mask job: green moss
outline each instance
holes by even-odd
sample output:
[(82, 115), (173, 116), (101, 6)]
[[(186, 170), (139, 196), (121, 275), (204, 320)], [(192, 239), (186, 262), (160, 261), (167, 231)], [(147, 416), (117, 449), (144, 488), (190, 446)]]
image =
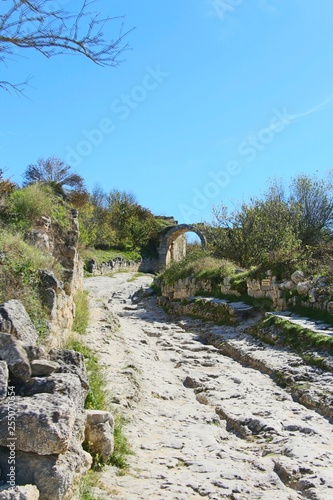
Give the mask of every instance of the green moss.
[(8, 229), (0, 231), (0, 249), (4, 254), (5, 258), (0, 267), (0, 304), (14, 298), (21, 301), (25, 307), (37, 331), (40, 343), (44, 340), (48, 332), (48, 327), (49, 313), (43, 304), (40, 288), (39, 269), (46, 269), (51, 270), (59, 279), (63, 269), (49, 253), (30, 245), (25, 242), (22, 235), (18, 232), (14, 233)]
[(308, 353), (313, 350), (329, 354), (333, 354), (333, 338), (326, 335), (316, 333), (309, 329), (302, 327), (291, 322), (286, 319), (271, 315), (247, 330), (248, 333), (263, 341), (272, 345), (280, 345), (289, 347), (299, 353), (305, 362), (312, 365), (325, 367), (324, 359)]
[(138, 273), (135, 273), (132, 277), (127, 280), (127, 282), (133, 282), (138, 278), (142, 276), (145, 276), (145, 273), (140, 272), (136, 272)]

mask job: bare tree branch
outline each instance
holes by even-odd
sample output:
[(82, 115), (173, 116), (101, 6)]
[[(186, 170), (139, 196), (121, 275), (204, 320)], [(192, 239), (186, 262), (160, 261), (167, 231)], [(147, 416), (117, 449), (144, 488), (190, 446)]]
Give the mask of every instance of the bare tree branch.
[[(90, 11), (90, 7), (95, 4), (96, 0), (82, 0), (82, 5), (79, 13), (73, 14), (61, 8), (54, 9), (54, 0), (2, 0), (0, 7), (0, 62), (5, 64), (8, 58), (14, 54), (17, 49), (23, 49), (27, 48), (34, 49), (48, 58), (61, 54), (81, 54), (96, 64), (102, 66), (117, 66), (120, 62), (120, 55), (129, 48), (125, 38), (131, 30), (124, 32), (122, 17), (109, 17), (103, 18), (97, 11)], [(114, 40), (107, 40), (103, 30), (113, 22), (121, 22)], [(20, 89), (26, 82), (18, 85), (5, 81), (0, 81), (0, 88), (21, 93)]]

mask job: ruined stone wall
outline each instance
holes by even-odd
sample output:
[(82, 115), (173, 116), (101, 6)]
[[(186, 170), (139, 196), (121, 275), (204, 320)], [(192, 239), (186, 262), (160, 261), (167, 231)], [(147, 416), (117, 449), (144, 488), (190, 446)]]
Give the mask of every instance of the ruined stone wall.
[(146, 258), (135, 261), (128, 260), (120, 256), (98, 264), (96, 260), (92, 259), (86, 263), (86, 270), (90, 273), (97, 276), (114, 272), (121, 271), (136, 272), (157, 273), (159, 270), (159, 260), (152, 258)]
[(161, 295), (171, 300), (180, 299), (186, 299), (192, 296), (194, 296), (199, 292), (209, 292), (213, 289), (210, 280), (198, 280), (193, 277), (188, 277), (183, 279), (179, 279), (175, 284), (169, 285), (161, 284)]
[(45, 305), (49, 310), (51, 316), (49, 337), (43, 347), (37, 345), (38, 335), (22, 303), (14, 299), (0, 305), (0, 500), (14, 499), (37, 500), (70, 500), (77, 497), (77, 489), (80, 479), (91, 467), (92, 457), (83, 447), (98, 455), (103, 462), (113, 453), (113, 417), (109, 412), (85, 410), (84, 405), (89, 388), (88, 380), (83, 356), (76, 351), (60, 349), (70, 333), (75, 313), (75, 294), (83, 285), (83, 266), (77, 251), (79, 234), (77, 211), (73, 210), (70, 230), (66, 231), (53, 225), (49, 218), (43, 218), (39, 227), (26, 234), (26, 241), (49, 252), (65, 267), (63, 281), (58, 280), (49, 270), (40, 270), (40, 291)]
[(77, 487), (82, 475), (86, 473), (92, 464), (92, 457), (83, 448), (83, 443), (105, 460), (113, 452), (113, 419), (110, 413), (83, 409), (89, 386), (83, 355), (73, 350), (52, 349), (48, 351), (43, 347), (37, 346), (37, 334), (31, 321), (22, 304), (14, 299), (0, 305), (0, 499), (51, 500), (70, 500), (74, 498)]
[[(281, 282), (275, 277), (268, 270), (264, 279), (247, 279), (247, 292), (248, 296), (258, 299), (270, 299), (274, 308), (278, 310), (284, 310), (291, 306), (300, 304), (305, 307), (327, 312), (333, 315), (333, 284), (328, 277), (323, 276), (315, 278), (307, 278), (305, 274), (301, 271), (296, 271), (287, 279)], [(213, 288), (212, 283), (208, 280), (199, 280), (193, 277), (189, 277), (179, 280), (171, 285), (161, 284), (161, 295), (171, 300), (184, 299), (194, 296), (201, 292), (210, 292)], [(237, 291), (232, 289), (232, 278), (224, 278), (222, 284), (218, 287), (222, 294), (239, 297), (240, 295)]]
[(53, 224), (50, 218), (44, 217), (41, 221), (40, 225), (32, 231), (26, 233), (25, 238), (27, 242), (39, 248), (44, 248), (60, 262), (64, 268), (63, 281), (58, 280), (49, 270), (41, 270), (40, 274), (41, 288), (41, 295), (45, 305), (49, 311), (50, 315), (50, 332), (48, 340), (48, 347), (53, 348), (62, 346), (70, 334), (75, 314), (75, 296), (77, 291), (83, 287), (83, 264), (80, 258), (77, 250), (79, 237), (78, 214), (77, 210), (72, 210), (71, 215), (71, 225), (70, 229), (66, 231)]
[(324, 276), (314, 278), (312, 277), (307, 277), (303, 271), (298, 270), (293, 273), (290, 278), (280, 282), (268, 270), (266, 278), (261, 280), (257, 279), (247, 280), (248, 295), (255, 298), (269, 298), (273, 303), (274, 308), (284, 310), (291, 306), (299, 305), (321, 311), (326, 311), (331, 315), (333, 312), (333, 285), (328, 277)]

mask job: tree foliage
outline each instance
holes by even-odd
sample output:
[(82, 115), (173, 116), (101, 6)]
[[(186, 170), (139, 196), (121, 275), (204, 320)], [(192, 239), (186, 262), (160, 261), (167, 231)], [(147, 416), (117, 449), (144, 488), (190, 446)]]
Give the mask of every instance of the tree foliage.
[(304, 175), (300, 175), (291, 180), (288, 196), (276, 181), (272, 183), (263, 197), (253, 198), (248, 202), (244, 202), (237, 208), (230, 212), (224, 204), (213, 208), (214, 219), (213, 224), (207, 226), (205, 231), (216, 256), (232, 259), (242, 266), (248, 267), (254, 265), (269, 264), (274, 260), (285, 258), (305, 249), (309, 245), (318, 245), (332, 236), (333, 206), (333, 200), (331, 182)]
[(24, 185), (26, 186), (35, 183), (42, 183), (50, 185), (56, 193), (65, 195), (66, 189), (70, 188), (77, 191), (84, 191), (84, 181), (82, 177), (76, 173), (71, 171), (71, 167), (58, 158), (54, 157), (50, 157), (46, 159), (39, 158), (36, 164), (29, 165), (24, 173)]
[(327, 180), (320, 179), (303, 175), (301, 175), (292, 180), (291, 187), (291, 194), (289, 203), (293, 211), (299, 215), (296, 218), (298, 222), (297, 230), (301, 240), (304, 245), (314, 245), (320, 243), (324, 237), (332, 233), (333, 215), (333, 196), (331, 183)]
[(108, 196), (108, 207), (111, 223), (116, 232), (117, 237), (116, 244), (120, 249), (135, 249), (147, 245), (152, 232), (154, 231), (156, 224), (153, 214), (147, 209), (138, 204), (135, 197), (132, 193), (123, 192), (116, 190), (112, 190)]
[[(116, 17), (103, 17), (96, 11), (90, 9), (96, 0), (83, 0), (80, 8), (75, 14), (60, 8), (58, 3), (51, 0), (2, 0), (0, 7), (0, 61), (5, 65), (19, 49), (34, 49), (48, 58), (58, 54), (77, 54), (82, 55), (98, 65), (105, 66), (116, 66), (119, 62), (119, 58), (123, 51), (127, 49), (127, 44), (124, 40), (127, 34), (123, 32), (123, 24), (121, 19)], [(110, 22), (120, 22), (117, 35), (112, 40), (107, 40), (104, 34), (105, 29)], [(16, 84), (6, 81), (0, 81), (0, 88), (9, 91), (21, 92), (27, 81), (20, 84)]]
[(122, 250), (138, 250), (148, 246), (150, 242), (154, 237), (157, 229), (157, 222), (155, 217), (150, 211), (139, 204), (132, 193), (116, 190), (106, 193), (97, 185), (91, 194), (89, 202), (83, 207), (79, 211), (81, 222), (81, 239), (86, 245), (104, 249), (108, 249), (113, 247)]
[(11, 193), (15, 191), (16, 185), (8, 179), (5, 179), (3, 175), (4, 173), (2, 169), (0, 169), (0, 207), (1, 207), (5, 206), (6, 202), (6, 200)]

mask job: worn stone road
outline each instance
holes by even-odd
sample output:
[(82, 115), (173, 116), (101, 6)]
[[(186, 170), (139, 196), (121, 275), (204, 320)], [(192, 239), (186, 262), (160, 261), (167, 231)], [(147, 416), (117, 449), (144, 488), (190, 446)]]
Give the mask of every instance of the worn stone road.
[[(90, 295), (91, 319), (87, 343), (98, 354), (101, 364), (106, 367), (105, 376), (115, 405), (128, 421), (124, 430), (134, 454), (129, 457), (129, 471), (121, 476), (114, 467), (105, 467), (95, 495), (105, 499), (131, 500), (140, 499), (160, 500), (223, 499), (252, 500), (333, 499), (333, 458), (332, 425), (324, 417), (294, 401), (288, 392), (276, 385), (270, 377), (259, 370), (243, 365), (202, 340), (212, 326), (188, 320), (173, 321), (157, 306), (154, 297), (147, 297), (139, 301), (133, 296), (139, 288), (148, 288), (152, 281), (152, 277), (144, 276), (128, 282), (132, 274), (120, 273), (112, 277), (95, 277), (86, 279), (85, 286)], [(261, 358), (286, 363), (285, 352), (266, 347), (260, 351)], [(326, 381), (332, 385), (332, 374), (326, 374)]]

